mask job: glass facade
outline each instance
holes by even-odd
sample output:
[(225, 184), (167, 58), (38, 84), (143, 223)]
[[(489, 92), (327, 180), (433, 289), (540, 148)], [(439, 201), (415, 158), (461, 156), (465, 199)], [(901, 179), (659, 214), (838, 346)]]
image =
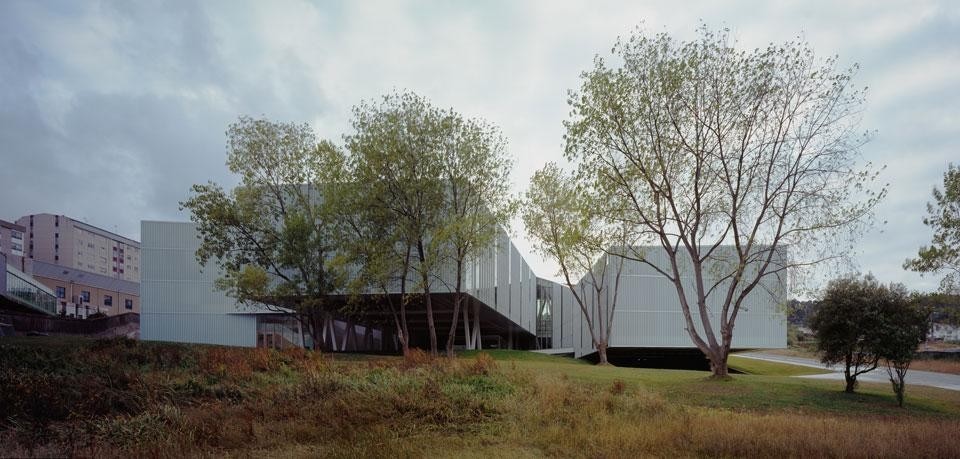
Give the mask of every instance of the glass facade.
[(537, 319), (537, 345), (539, 349), (547, 349), (552, 348), (552, 341), (553, 327), (552, 320), (553, 308), (552, 287), (550, 283), (544, 282), (538, 279), (536, 291)]
[(34, 307), (53, 314), (57, 313), (57, 298), (53, 295), (38, 287), (38, 285), (23, 278), (12, 272), (6, 271), (6, 295), (16, 298)]
[(257, 316), (257, 347), (266, 348), (283, 349), (288, 348), (301, 347), (305, 344), (309, 344), (309, 337), (301, 334), (299, 321), (295, 318), (291, 316), (272, 316)]

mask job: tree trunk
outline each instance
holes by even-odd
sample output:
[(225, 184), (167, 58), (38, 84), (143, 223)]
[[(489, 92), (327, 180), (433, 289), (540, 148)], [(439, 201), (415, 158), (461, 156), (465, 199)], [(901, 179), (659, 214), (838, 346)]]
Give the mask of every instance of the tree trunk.
[(465, 346), (467, 350), (474, 350), (474, 343), (473, 336), (471, 330), (469, 304), (462, 307), (462, 310), (464, 325)]
[(729, 375), (728, 364), (727, 362), (729, 353), (724, 349), (714, 352), (713, 355), (709, 356), (711, 372), (711, 377), (717, 379), (726, 379)]
[(846, 386), (845, 387), (845, 393), (854, 393), (856, 385), (856, 375), (851, 373), (852, 355), (848, 354), (845, 358), (845, 365), (844, 374)]
[[(451, 327), (448, 336), (446, 347), (447, 357), (451, 358), (455, 358), (454, 350), (454, 346), (456, 331), (460, 310), (460, 304), (462, 301), (462, 293), (455, 293), (454, 307), (452, 316)], [(459, 284), (457, 288), (459, 289)]]
[(397, 329), (399, 334), (402, 348), (402, 354), (405, 356), (409, 355), (409, 332), (406, 312), (407, 300), (406, 285), (407, 287), (407, 277), (409, 270), (411, 251), (410, 243), (407, 243), (401, 279), (400, 294), (400, 315), (401, 327)]
[(599, 360), (598, 365), (608, 365), (609, 363), (607, 355), (607, 343), (598, 343), (596, 344)]
[(455, 286), (455, 297), (450, 329), (446, 345), (446, 350), (448, 358), (453, 358), (455, 357), (453, 349), (458, 322), (461, 304), (463, 299), (462, 286), (462, 263), (458, 263), (457, 270), (457, 278)]
[(423, 283), (423, 288), (428, 326), (431, 350), (431, 357), (438, 357), (438, 343), (432, 305), (432, 301), (429, 283), (429, 275), (424, 268), (425, 257), (423, 245), (422, 241), (418, 241), (417, 246), (419, 264), (420, 262), (421, 279)]

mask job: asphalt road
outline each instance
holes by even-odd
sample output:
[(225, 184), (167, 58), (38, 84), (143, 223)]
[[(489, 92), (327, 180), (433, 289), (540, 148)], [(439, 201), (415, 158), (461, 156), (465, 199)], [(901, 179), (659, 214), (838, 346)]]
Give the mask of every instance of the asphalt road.
[[(751, 352), (735, 354), (742, 357), (825, 369), (831, 370), (831, 373), (812, 375), (798, 376), (803, 378), (844, 380), (843, 369), (839, 366), (829, 367), (814, 359), (770, 354), (765, 354), (761, 352)], [(909, 370), (905, 380), (908, 385), (921, 385), (960, 391), (960, 375), (913, 370)], [(889, 383), (889, 379), (885, 367), (881, 366), (874, 370), (858, 376), (857, 381)]]

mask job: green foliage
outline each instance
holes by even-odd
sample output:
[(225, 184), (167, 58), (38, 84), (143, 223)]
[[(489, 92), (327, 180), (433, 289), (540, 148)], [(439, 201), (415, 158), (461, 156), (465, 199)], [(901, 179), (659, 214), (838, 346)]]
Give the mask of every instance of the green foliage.
[[(349, 259), (356, 262), (359, 272), (350, 288), (355, 292), (370, 289), (386, 292), (388, 286), (407, 281), (409, 272), (415, 273), (415, 282), (407, 292), (429, 293), (432, 282), (449, 280), (438, 273), (441, 266), (452, 266), (456, 273), (449, 286), (458, 296), (463, 292), (461, 280), (467, 263), (479, 257), (491, 248), (499, 232), (508, 224), (516, 206), (509, 194), (512, 161), (505, 151), (505, 141), (497, 128), (482, 120), (464, 117), (451, 109), (440, 109), (413, 92), (389, 94), (378, 103), (364, 102), (354, 108), (353, 133), (345, 137), (349, 157), (350, 186), (343, 189), (342, 218), (349, 226), (343, 240)], [(431, 325), (432, 342), (436, 337)], [(398, 327), (404, 328), (398, 316)], [(407, 304), (404, 297), (400, 309)], [(455, 309), (462, 303), (456, 300)]]
[(960, 295), (960, 168), (951, 164), (944, 174), (943, 189), (934, 188), (933, 192), (934, 202), (926, 204), (928, 215), (923, 219), (923, 223), (935, 231), (930, 246), (921, 247), (916, 258), (907, 260), (904, 264), (904, 268), (923, 273), (937, 273), (945, 275), (941, 283), (941, 292), (948, 294)]
[(625, 259), (625, 252), (631, 250), (632, 245), (627, 226), (612, 216), (617, 214), (616, 196), (607, 195), (582, 177), (569, 176), (554, 163), (548, 163), (545, 167), (535, 173), (524, 199), (522, 217), (527, 232), (537, 252), (557, 263), (565, 284), (569, 287), (580, 310), (601, 364), (607, 363), (606, 350), (612, 331), (618, 288)]
[(214, 183), (193, 186), (193, 194), (180, 206), (189, 210), (202, 240), (196, 256), (201, 264), (214, 263), (224, 272), (215, 285), (240, 302), (255, 308), (275, 310), (293, 310), (318, 344), (319, 314), (326, 309), (325, 297), (340, 287), (344, 275), (332, 261), (339, 251), (334, 243), (339, 223), (332, 215), (331, 204), (321, 198), (327, 190), (343, 181), (344, 155), (329, 141), (318, 141), (309, 126), (242, 117), (227, 130), (227, 168), (240, 177), (240, 184), (229, 193)]
[(811, 326), (818, 340), (817, 349), (824, 364), (844, 364), (848, 392), (853, 392), (858, 375), (875, 369), (881, 359), (887, 359), (892, 365), (901, 367), (904, 374), (915, 353), (917, 346), (926, 338), (928, 313), (915, 305), (902, 284), (881, 285), (872, 275), (862, 277), (850, 276), (830, 281), (810, 321)]

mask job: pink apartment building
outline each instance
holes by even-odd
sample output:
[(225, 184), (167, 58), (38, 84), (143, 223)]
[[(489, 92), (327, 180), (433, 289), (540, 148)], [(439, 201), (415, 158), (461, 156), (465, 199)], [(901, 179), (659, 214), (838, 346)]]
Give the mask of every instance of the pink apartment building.
[(24, 250), (25, 244), (25, 228), (18, 224), (0, 220), (0, 253), (4, 254), (8, 264), (12, 265), (18, 269), (24, 270), (23, 259), (25, 254)]
[(46, 214), (34, 214), (18, 218), (16, 225), (23, 229), (22, 265), (24, 270), (55, 291), (63, 313), (80, 317), (99, 312), (110, 315), (128, 312), (139, 312), (140, 250), (139, 242), (62, 215)]

